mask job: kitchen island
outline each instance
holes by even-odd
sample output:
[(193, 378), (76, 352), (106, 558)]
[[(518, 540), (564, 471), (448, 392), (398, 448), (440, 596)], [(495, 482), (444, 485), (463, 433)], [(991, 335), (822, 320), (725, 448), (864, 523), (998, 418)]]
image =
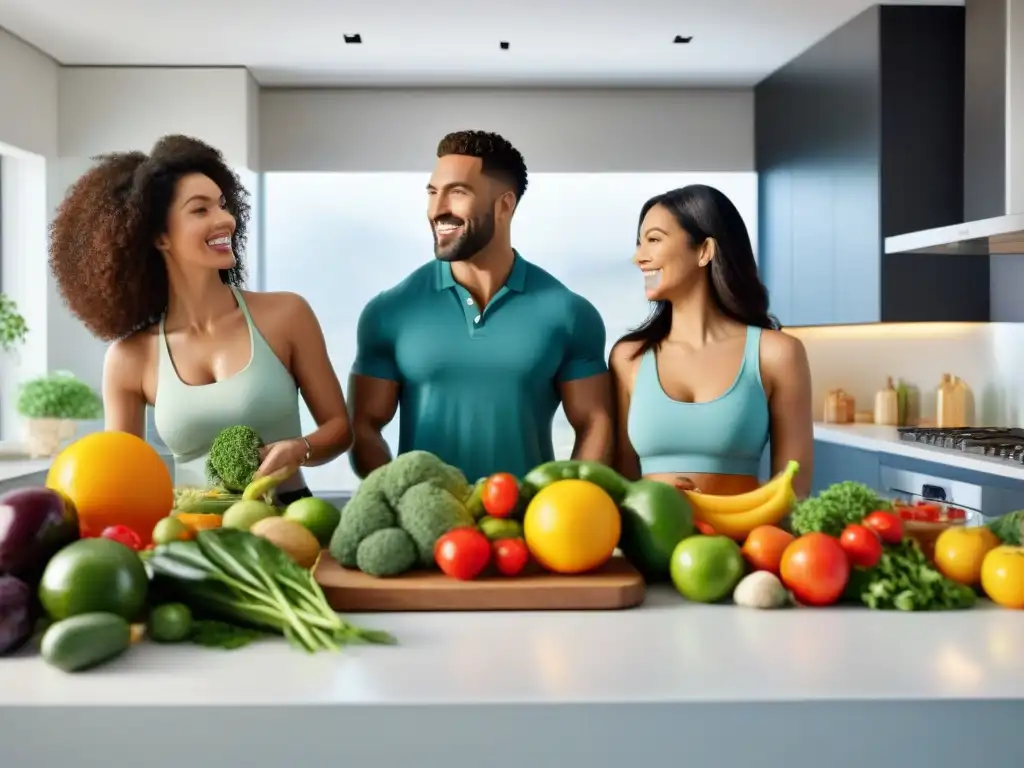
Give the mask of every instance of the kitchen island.
[(318, 765), (514, 768), (557, 766), (636, 768), (666, 765), (836, 768), (906, 766), (1018, 765), (1024, 750), (1024, 614), (984, 604), (970, 611), (923, 614), (882, 613), (857, 608), (761, 610), (687, 603), (667, 587), (655, 587), (641, 608), (617, 612), (360, 614), (347, 617), (359, 625), (393, 631), (400, 645), (351, 647), (338, 654), (306, 655), (275, 639), (233, 651), (142, 643), (105, 667), (75, 675), (62, 674), (31, 655), (0, 659), (0, 738), (3, 768), (60, 765), (117, 765), (144, 760), (153, 768)]

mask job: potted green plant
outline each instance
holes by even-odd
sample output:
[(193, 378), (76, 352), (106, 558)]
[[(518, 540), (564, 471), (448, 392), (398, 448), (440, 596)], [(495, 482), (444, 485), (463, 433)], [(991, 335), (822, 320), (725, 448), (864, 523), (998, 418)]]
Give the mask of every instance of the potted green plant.
[(28, 453), (34, 458), (56, 455), (64, 442), (74, 438), (76, 421), (97, 419), (103, 415), (102, 399), (92, 388), (69, 372), (61, 371), (25, 382), (21, 387), (17, 407), (19, 414), (26, 419), (25, 434)]
[(16, 303), (5, 294), (0, 293), (0, 349), (6, 352), (11, 351), (24, 342), (28, 332), (27, 326), (23, 316), (19, 313)]

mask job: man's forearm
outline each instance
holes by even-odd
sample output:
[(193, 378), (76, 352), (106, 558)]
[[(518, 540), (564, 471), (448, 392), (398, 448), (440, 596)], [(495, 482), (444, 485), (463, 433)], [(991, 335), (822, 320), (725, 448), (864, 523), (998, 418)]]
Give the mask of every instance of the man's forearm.
[(372, 429), (357, 429), (352, 449), (349, 456), (351, 465), (354, 471), (361, 479), (366, 477), (369, 473), (391, 461), (392, 457), (389, 447), (380, 432)]
[(607, 464), (611, 462), (613, 457), (613, 427), (611, 418), (602, 414), (593, 417), (575, 427), (576, 438), (572, 454), (572, 459), (599, 461)]

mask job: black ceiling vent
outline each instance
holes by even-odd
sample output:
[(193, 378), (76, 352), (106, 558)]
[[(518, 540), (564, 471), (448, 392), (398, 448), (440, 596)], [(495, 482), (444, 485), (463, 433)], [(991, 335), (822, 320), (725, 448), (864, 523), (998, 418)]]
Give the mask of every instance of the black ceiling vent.
[(345, 44), (361, 44), (362, 42), (361, 34), (357, 33), (355, 34), (343, 34)]
[(691, 42), (692, 36), (685, 37), (680, 35), (676, 35), (673, 41), (674, 44), (687, 44)]
[(509, 42), (505, 41), (501, 41), (499, 44), (501, 50), (509, 50), (510, 45)]

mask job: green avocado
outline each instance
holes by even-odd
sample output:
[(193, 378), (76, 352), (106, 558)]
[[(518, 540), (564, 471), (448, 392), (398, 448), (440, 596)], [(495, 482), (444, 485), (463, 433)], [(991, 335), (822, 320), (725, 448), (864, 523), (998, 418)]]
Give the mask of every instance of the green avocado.
[(622, 529), (619, 546), (623, 554), (644, 577), (648, 583), (669, 580), (672, 555), (677, 543), (695, 533), (691, 506), (682, 494), (670, 485), (652, 480), (642, 479), (630, 484), (620, 504)]

